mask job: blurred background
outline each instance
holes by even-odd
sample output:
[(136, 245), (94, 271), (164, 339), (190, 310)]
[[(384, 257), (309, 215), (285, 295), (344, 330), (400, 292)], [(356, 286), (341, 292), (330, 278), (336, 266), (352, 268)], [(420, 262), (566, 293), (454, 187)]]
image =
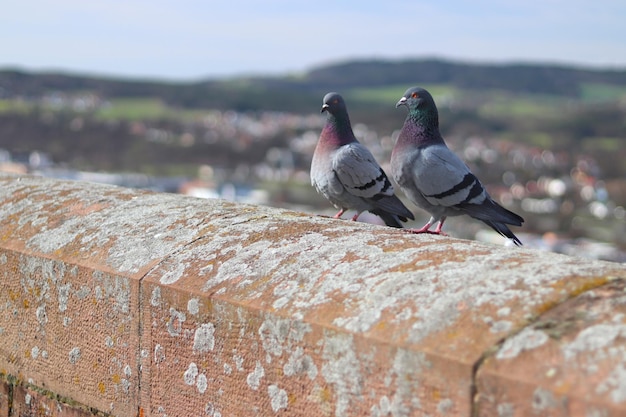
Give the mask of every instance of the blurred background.
[[(413, 1), (355, 2), (300, 4), (282, 0), (222, 2), (138, 0), (126, 2), (42, 1), (25, 0), (4, 5), (0, 20), (0, 170), (90, 181), (287, 208), (325, 215), (337, 212), (310, 186), (309, 169), (314, 148), (325, 119), (319, 112), (324, 94), (332, 90), (344, 94), (356, 134), (387, 170), (391, 150), (407, 111), (393, 107), (406, 89), (417, 84), (430, 90), (439, 106), (442, 133), (450, 146), (464, 159), (498, 202), (526, 218), (524, 227), (513, 230), (527, 246), (585, 257), (626, 263), (626, 24), (626, 1), (604, 0), (593, 2), (549, 0), (543, 2), (451, 1), (440, 4)], [(453, 236), (503, 244), (503, 239), (476, 221), (465, 217), (449, 219), (445, 230)], [(428, 216), (405, 200), (418, 218), (411, 226), (420, 227)], [(362, 216), (363, 221), (378, 222), (374, 216)]]

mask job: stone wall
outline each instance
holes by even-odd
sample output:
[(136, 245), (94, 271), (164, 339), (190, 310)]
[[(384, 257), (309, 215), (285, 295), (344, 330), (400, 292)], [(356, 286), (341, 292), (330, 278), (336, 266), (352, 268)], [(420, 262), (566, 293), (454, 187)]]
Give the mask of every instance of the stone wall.
[(324, 218), (290, 211), (85, 183), (0, 175), (0, 416), (273, 416), (617, 416), (626, 414), (626, 266), (578, 259), (529, 249), (503, 247), (433, 235), (410, 235), (395, 229)]

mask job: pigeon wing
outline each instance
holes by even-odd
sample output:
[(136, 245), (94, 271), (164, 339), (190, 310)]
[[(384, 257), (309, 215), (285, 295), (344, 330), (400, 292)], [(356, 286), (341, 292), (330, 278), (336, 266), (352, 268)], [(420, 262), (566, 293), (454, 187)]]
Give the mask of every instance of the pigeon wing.
[(427, 201), (434, 206), (457, 207), (467, 204), (482, 204), (487, 197), (486, 193), (481, 183), (470, 171), (463, 161), (445, 145), (433, 145), (421, 149), (420, 154), (413, 167), (414, 171), (415, 185)]
[(376, 200), (385, 196), (392, 196), (394, 192), (393, 188), (388, 178), (376, 161), (370, 151), (359, 143), (352, 143), (342, 147), (335, 155), (332, 166), (337, 177), (344, 187), (351, 194), (366, 199), (372, 199)]
[(457, 209), (477, 219), (487, 222), (498, 222), (519, 225), (524, 221), (521, 217), (502, 207), (493, 201), (479, 181), (460, 158), (444, 145), (430, 146), (422, 155), (423, 166), (421, 175), (418, 179), (418, 186), (429, 203)]

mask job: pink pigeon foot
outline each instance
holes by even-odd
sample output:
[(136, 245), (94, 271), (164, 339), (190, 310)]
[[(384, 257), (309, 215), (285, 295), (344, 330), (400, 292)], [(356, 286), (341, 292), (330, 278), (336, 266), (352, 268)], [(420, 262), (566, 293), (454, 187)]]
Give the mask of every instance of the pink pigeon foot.
[(443, 222), (444, 224), (445, 218), (445, 217), (439, 221), (437, 226), (435, 230), (429, 230), (433, 223), (429, 222), (419, 229), (405, 229), (406, 232), (414, 234), (425, 234), (423, 233), (436, 235), (449, 236), (444, 232), (442, 232)]

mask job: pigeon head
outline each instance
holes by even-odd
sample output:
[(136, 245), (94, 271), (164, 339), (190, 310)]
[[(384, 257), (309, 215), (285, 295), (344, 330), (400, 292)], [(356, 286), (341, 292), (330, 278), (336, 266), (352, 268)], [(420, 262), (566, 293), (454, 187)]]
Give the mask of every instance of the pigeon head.
[(433, 98), (430, 93), (426, 90), (420, 87), (411, 87), (405, 92), (403, 96), (396, 104), (396, 108), (402, 105), (406, 106), (411, 110), (419, 108), (422, 110), (427, 110), (432, 109), (436, 110), (436, 106)]
[(397, 108), (403, 105), (409, 109), (409, 117), (413, 118), (422, 123), (428, 125), (435, 127), (438, 127), (438, 111), (432, 95), (426, 90), (420, 87), (410, 87), (396, 104), (396, 108)]
[(333, 115), (336, 115), (341, 112), (347, 112), (346, 106), (342, 96), (338, 93), (334, 92), (329, 92), (324, 96), (323, 100), (323, 104), (321, 108), (321, 113), (327, 112)]

